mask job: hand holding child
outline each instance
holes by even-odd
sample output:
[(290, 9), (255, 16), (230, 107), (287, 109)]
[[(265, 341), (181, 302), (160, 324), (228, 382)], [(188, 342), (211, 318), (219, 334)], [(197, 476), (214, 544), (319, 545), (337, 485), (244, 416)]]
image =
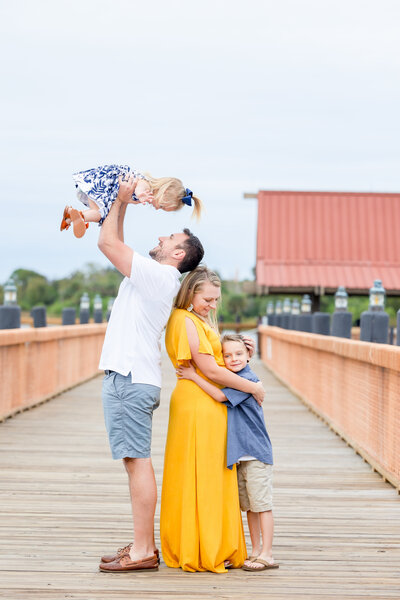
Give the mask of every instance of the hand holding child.
[(266, 392), (261, 381), (258, 382), (254, 384), (256, 389), (254, 393), (252, 394), (255, 399), (259, 405), (260, 406), (261, 406), (264, 400)]
[(255, 348), (255, 343), (254, 339), (248, 336), (242, 335), (243, 340), (247, 349), (249, 354), (249, 358), (252, 358), (253, 354), (254, 356)]
[(137, 184), (137, 179), (132, 176), (123, 175), (119, 177), (119, 189), (118, 193), (117, 200), (124, 204), (125, 203), (136, 203), (132, 201), (132, 196)]
[(177, 378), (180, 379), (186, 379), (194, 381), (197, 374), (195, 369), (192, 363), (191, 362), (186, 366), (182, 365), (178, 365), (177, 369), (176, 370)]
[(153, 204), (154, 197), (150, 187), (148, 183), (144, 180), (139, 180), (136, 187), (135, 194), (136, 196), (142, 204)]

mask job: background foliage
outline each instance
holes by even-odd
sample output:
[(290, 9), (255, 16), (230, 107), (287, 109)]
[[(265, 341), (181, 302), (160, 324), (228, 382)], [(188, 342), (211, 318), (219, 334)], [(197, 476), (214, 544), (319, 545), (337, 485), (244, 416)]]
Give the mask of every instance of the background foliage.
[[(68, 277), (56, 280), (49, 280), (44, 276), (34, 271), (23, 269), (17, 269), (12, 274), (18, 290), (18, 303), (24, 311), (28, 311), (33, 307), (39, 305), (45, 305), (49, 315), (60, 316), (64, 307), (75, 307), (78, 311), (81, 296), (84, 292), (88, 292), (92, 305), (95, 294), (100, 294), (103, 301), (103, 310), (107, 309), (108, 300), (116, 296), (123, 276), (113, 267), (104, 268), (92, 263), (88, 263), (80, 270), (75, 271)], [(266, 314), (267, 302), (271, 300), (275, 303), (278, 299), (283, 300), (286, 295), (254, 296), (243, 293), (243, 282), (237, 281), (222, 281), (222, 299), (219, 309), (219, 316), (223, 321), (251, 320)], [(368, 308), (368, 297), (364, 296), (349, 297), (349, 309), (353, 315), (353, 324), (356, 324), (362, 312)], [(396, 325), (396, 315), (400, 307), (400, 297), (391, 297), (386, 300), (386, 311), (389, 315), (391, 327)], [(321, 311), (333, 313), (334, 309), (334, 296), (324, 296), (321, 300)], [(0, 303), (3, 303), (3, 290), (0, 286)], [(289, 296), (292, 301), (295, 297), (301, 301), (301, 296)]]

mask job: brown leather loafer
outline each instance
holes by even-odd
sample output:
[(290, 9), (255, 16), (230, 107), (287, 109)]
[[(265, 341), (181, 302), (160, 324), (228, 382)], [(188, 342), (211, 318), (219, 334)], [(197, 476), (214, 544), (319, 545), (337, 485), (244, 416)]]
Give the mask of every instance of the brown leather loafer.
[[(133, 544), (134, 543), (131, 543), (126, 546), (118, 549), (116, 554), (112, 555), (105, 555), (101, 557), (101, 563), (108, 563), (118, 561), (121, 556), (129, 554), (131, 548)], [(157, 556), (158, 564), (160, 564), (159, 550), (155, 548), (154, 553)]]
[(154, 555), (136, 561), (132, 561), (128, 555), (121, 556), (118, 560), (113, 562), (107, 563), (100, 563), (99, 568), (101, 571), (117, 573), (120, 572), (134, 571), (138, 572), (145, 571), (157, 571), (159, 567), (158, 566), (158, 560), (156, 554), (152, 554)]

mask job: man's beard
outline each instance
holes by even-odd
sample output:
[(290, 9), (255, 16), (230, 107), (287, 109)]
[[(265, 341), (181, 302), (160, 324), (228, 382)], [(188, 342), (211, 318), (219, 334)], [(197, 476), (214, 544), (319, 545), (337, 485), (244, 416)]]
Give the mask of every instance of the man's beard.
[(150, 257), (158, 262), (161, 262), (164, 258), (163, 252), (161, 247), (159, 246), (156, 247), (149, 251), (149, 255)]

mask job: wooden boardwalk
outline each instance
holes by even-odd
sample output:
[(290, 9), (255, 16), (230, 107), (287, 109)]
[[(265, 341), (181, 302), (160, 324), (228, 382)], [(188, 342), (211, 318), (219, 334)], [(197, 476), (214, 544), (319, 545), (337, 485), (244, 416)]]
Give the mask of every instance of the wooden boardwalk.
[[(400, 502), (397, 493), (339, 438), (311, 413), (258, 362), (253, 365), (268, 389), (265, 411), (275, 455), (275, 511), (276, 528), (274, 554), (282, 566), (279, 570), (253, 574), (237, 569), (221, 575), (207, 573), (191, 574), (168, 568), (162, 563), (158, 573), (112, 575), (98, 572), (98, 559), (101, 554), (131, 541), (131, 522), (126, 476), (121, 463), (111, 459), (104, 429), (100, 396), (101, 378), (97, 378), (66, 393), (39, 407), (0, 424), (0, 597), (9, 600), (43, 600), (196, 599), (310, 599), (317, 600), (400, 598)], [(154, 417), (153, 456), (157, 481), (161, 485), (163, 453), (168, 414), (168, 400), (174, 381), (174, 372), (164, 359), (164, 386), (161, 405)], [(159, 505), (156, 520), (157, 534), (159, 522)]]

